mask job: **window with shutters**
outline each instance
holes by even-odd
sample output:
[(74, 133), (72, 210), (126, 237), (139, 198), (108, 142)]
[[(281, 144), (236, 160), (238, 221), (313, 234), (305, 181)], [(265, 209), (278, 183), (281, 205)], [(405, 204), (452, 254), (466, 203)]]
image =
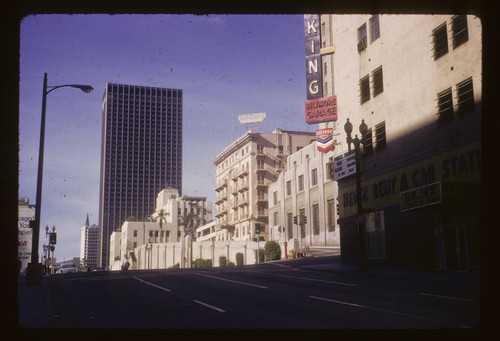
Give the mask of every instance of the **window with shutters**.
[(457, 89), (458, 109), (458, 113), (461, 114), (469, 113), (474, 111), (474, 100), (473, 85), (472, 78), (470, 78), (458, 84), (457, 85)]
[(358, 52), (364, 51), (367, 47), (367, 31), (366, 24), (363, 24), (362, 26), (358, 28)]
[(379, 15), (375, 15), (370, 18), (370, 23), (371, 39), (371, 43), (372, 43), (380, 37), (379, 17)]
[(440, 123), (444, 123), (449, 121), (453, 119), (453, 107), (452, 92), (451, 88), (449, 88), (438, 94), (438, 109), (439, 121)]
[(360, 80), (360, 103), (362, 104), (366, 102), (370, 99), (370, 90), (369, 77), (368, 75), (366, 76)]
[(372, 128), (368, 128), (367, 132), (364, 137), (363, 150), (363, 154), (365, 155), (369, 155), (373, 153), (373, 139), (372, 134), (373, 136)]
[(442, 25), (437, 28), (433, 31), (434, 56), (435, 61), (436, 60), (447, 53), (448, 51), (448, 43), (447, 32), (446, 23), (443, 23)]
[(452, 18), (452, 35), (453, 47), (454, 49), (466, 42), (468, 41), (467, 15), (457, 15)]
[(375, 126), (376, 144), (376, 150), (378, 151), (386, 148), (386, 137), (385, 122), (381, 122), (383, 123), (380, 123)]
[(382, 66), (381, 66), (375, 70), (372, 74), (373, 84), (373, 95), (374, 97), (383, 92), (383, 79)]

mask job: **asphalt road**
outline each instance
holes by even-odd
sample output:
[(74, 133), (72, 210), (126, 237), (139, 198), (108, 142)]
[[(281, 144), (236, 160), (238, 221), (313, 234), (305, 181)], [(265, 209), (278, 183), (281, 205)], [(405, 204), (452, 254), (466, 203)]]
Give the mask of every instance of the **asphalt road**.
[[(352, 271), (330, 271), (316, 267), (319, 258), (312, 257), (284, 262), (267, 263), (254, 266), (201, 269), (183, 269), (66, 274), (49, 276), (51, 311), (49, 328), (121, 328), (207, 329), (423, 329), (475, 328), (479, 321), (479, 287), (469, 286), (454, 282), (425, 279), (420, 280), (396, 275), (388, 276)], [(324, 264), (338, 262), (338, 257), (321, 257)]]

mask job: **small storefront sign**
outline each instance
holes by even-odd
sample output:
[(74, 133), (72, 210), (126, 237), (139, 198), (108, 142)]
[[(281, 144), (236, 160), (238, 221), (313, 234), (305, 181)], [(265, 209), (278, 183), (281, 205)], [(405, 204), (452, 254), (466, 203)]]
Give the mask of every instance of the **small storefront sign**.
[(418, 208), (432, 205), (437, 204), (442, 202), (441, 182), (436, 182), (431, 184), (423, 186), (407, 191), (400, 193), (400, 203), (401, 211), (406, 211)]
[(356, 174), (356, 169), (355, 152), (351, 151), (339, 156), (335, 157), (333, 161), (334, 173), (334, 180), (339, 180)]

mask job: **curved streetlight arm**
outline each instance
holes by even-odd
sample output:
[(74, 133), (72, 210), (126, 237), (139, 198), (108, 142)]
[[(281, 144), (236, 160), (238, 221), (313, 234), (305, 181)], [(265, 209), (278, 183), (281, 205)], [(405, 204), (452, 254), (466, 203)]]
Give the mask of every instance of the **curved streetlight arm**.
[(68, 84), (64, 85), (52, 86), (48, 86), (46, 87), (51, 89), (45, 92), (46, 95), (55, 90), (62, 87), (70, 87), (77, 88), (81, 90), (86, 93), (90, 93), (93, 89), (93, 87), (89, 85), (83, 85), (71, 84)]

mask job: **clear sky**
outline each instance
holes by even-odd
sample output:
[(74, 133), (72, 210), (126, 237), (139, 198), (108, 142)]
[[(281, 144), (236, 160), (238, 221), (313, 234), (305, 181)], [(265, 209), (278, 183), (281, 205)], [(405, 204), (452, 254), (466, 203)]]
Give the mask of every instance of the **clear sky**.
[(50, 93), (47, 98), (47, 112), (41, 221), (40, 247), (47, 242), (44, 226), (55, 226), (58, 237), (55, 253), (58, 261), (80, 256), (80, 232), (88, 212), (91, 224), (98, 224), (98, 213), (103, 91), (107, 82), (183, 89), (183, 194), (206, 197), (213, 202), (215, 198), (215, 168), (212, 161), (222, 150), (246, 131), (237, 119), (240, 114), (266, 112), (267, 116), (260, 128), (262, 132), (270, 132), (277, 128), (312, 132), (318, 127), (305, 124), (304, 103), (306, 96), (303, 15), (93, 15), (30, 15), (22, 20), (20, 30), (19, 147), (19, 196), (29, 197), (30, 203), (35, 204), (43, 81), (44, 72), (48, 73), (48, 85), (87, 84), (95, 88), (89, 95), (73, 88), (61, 88)]

